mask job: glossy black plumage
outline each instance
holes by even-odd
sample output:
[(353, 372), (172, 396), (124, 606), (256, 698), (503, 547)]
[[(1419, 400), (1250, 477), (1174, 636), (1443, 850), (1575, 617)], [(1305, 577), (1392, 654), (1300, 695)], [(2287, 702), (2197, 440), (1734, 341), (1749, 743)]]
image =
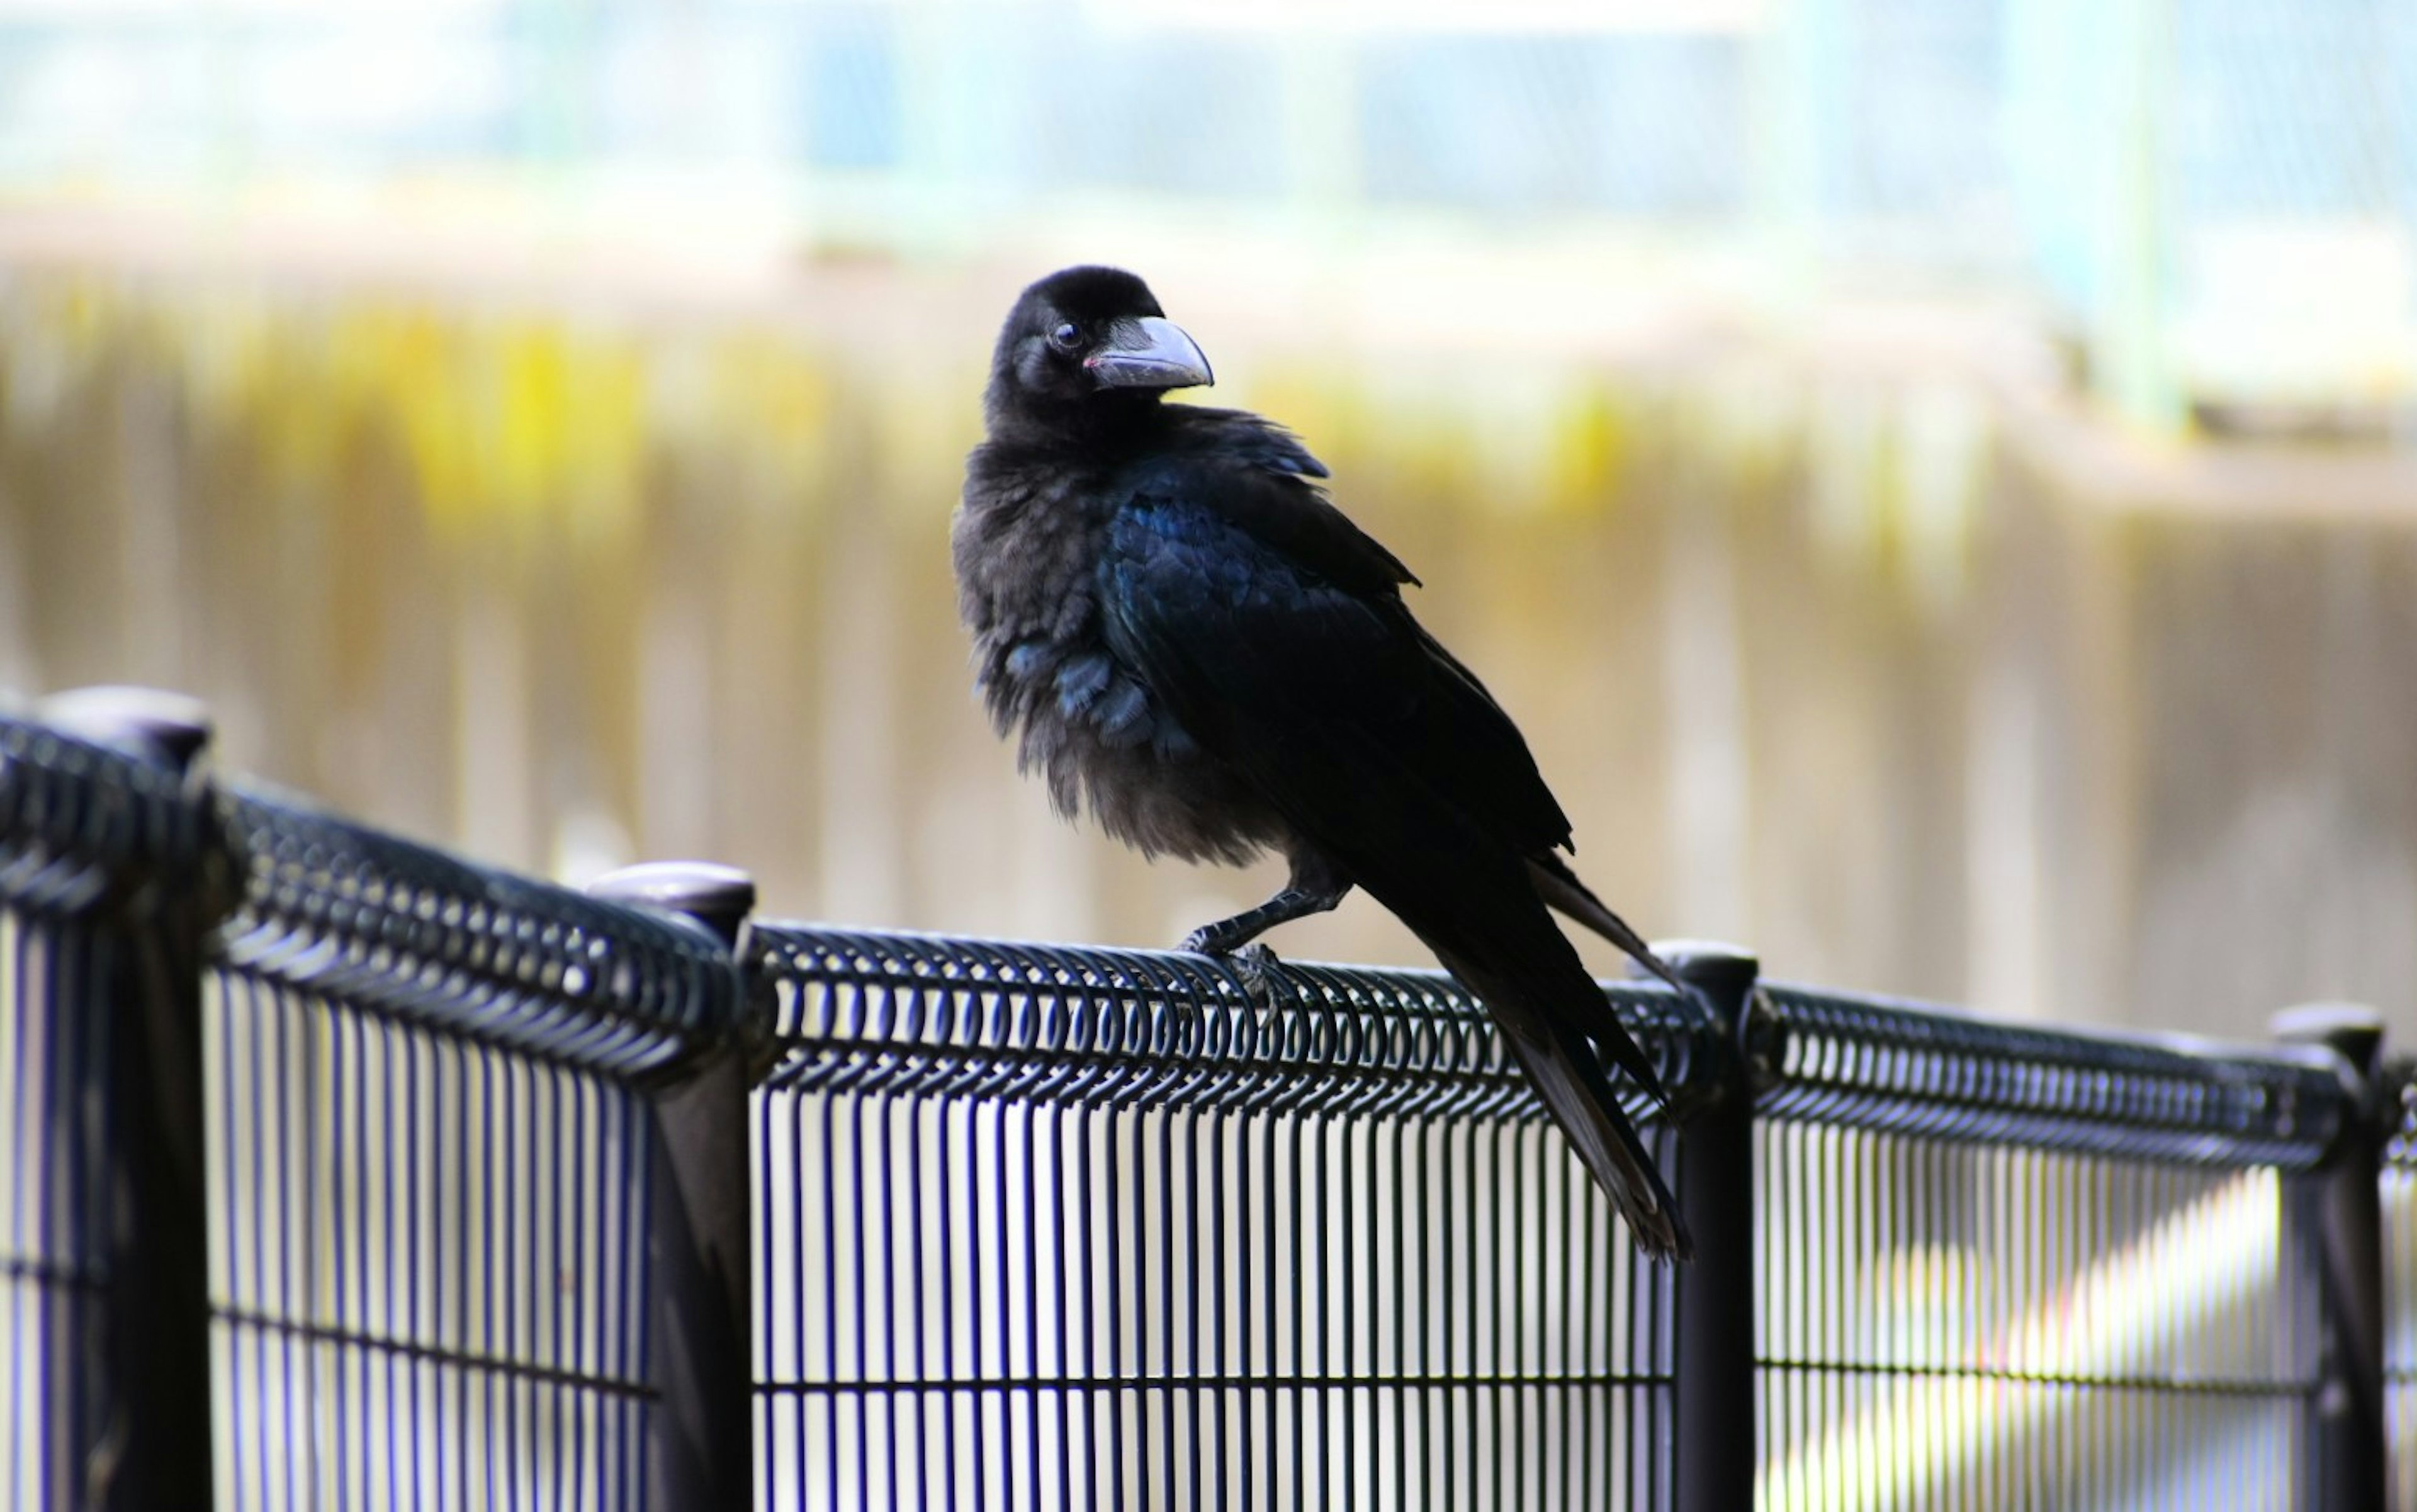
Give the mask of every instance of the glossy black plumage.
[(1649, 1250), (1684, 1258), (1686, 1230), (1615, 1096), (1603, 1059), (1659, 1096), (1655, 1075), (1547, 912), (1548, 903), (1605, 935), (1663, 976), (1669, 970), (1554, 856), (1571, 831), (1518, 731), (1475, 677), (1418, 625), (1400, 596), (1410, 572), (1329, 502), (1315, 482), (1327, 472), (1289, 434), (1248, 413), (1158, 403), (1162, 388), (1207, 381), (1207, 362), (1131, 274), (1078, 267), (1026, 290), (1000, 334), (985, 405), (989, 436), (971, 455), (953, 540), (963, 614), (976, 639), (977, 678), (996, 725), (1017, 736), (1022, 765), (1040, 771), (1061, 812), (1088, 811), (1112, 835), (1148, 853), (1234, 863), (1271, 849), (1291, 861), (1291, 883), (1259, 910), (1203, 927), (1187, 944), (1227, 952), (1274, 923), (1330, 907), (1357, 884), (1392, 910), (1485, 1005), (1574, 1147)]

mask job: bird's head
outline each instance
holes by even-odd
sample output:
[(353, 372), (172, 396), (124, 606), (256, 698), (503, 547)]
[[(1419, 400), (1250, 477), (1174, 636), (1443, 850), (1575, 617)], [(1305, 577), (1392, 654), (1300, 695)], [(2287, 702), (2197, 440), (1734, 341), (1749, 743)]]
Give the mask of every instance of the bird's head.
[(1212, 384), (1210, 365), (1190, 335), (1166, 318), (1146, 283), (1129, 272), (1102, 267), (1079, 267), (1050, 275), (1024, 290), (1001, 330), (992, 367), (988, 403), (994, 423), (1010, 417), (1079, 424), (1150, 405), (1164, 390)]

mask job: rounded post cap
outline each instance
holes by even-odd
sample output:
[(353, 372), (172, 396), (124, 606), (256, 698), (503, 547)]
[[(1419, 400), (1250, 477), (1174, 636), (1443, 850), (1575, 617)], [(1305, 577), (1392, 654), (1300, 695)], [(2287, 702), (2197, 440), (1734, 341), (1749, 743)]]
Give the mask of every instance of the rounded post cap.
[(35, 717), (70, 734), (121, 750), (180, 772), (189, 771), (210, 741), (214, 727), (206, 707), (201, 700), (171, 691), (127, 685), (98, 685), (64, 691), (40, 699), (35, 706)]
[[(1691, 938), (1650, 941), (1652, 951), (1688, 983), (1713, 992), (1731, 991), (1741, 994), (1752, 988), (1758, 975), (1759, 962), (1755, 953), (1740, 944)], [(1628, 964), (1629, 976), (1642, 978), (1651, 974), (1633, 960)]]
[(2320, 1045), (2333, 1049), (2362, 1073), (2371, 1073), (2386, 1029), (2383, 1015), (2369, 1005), (2342, 1001), (2316, 1001), (2289, 1006), (2273, 1014), (2269, 1020), (2270, 1032), (2285, 1043)]
[(756, 891), (752, 878), (744, 870), (714, 863), (689, 861), (643, 863), (619, 868), (596, 878), (584, 889), (590, 896), (608, 901), (654, 909), (692, 918), (727, 943), (735, 945), (740, 926), (755, 906)]

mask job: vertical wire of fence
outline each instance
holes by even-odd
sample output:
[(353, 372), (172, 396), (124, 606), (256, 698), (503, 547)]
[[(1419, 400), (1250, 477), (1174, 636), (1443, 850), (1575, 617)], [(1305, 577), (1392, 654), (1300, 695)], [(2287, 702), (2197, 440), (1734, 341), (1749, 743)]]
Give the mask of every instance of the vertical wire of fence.
[[(759, 1503), (784, 1507), (1559, 1507), (1669, 1504), (1670, 1271), (1639, 1259), (1497, 1044), (1481, 1009), (1441, 974), (1285, 967), (1257, 990), (1202, 957), (758, 925), (752, 959), (776, 986), (777, 1064), (755, 1101)], [(1616, 1000), (1683, 1100), (1704, 1018), (1665, 989), (1634, 988)]]
[(1774, 1508), (2283, 1507), (2341, 1504), (2308, 1494), (2328, 1367), (2320, 1344), (2328, 1298), (2316, 1236), (2299, 1230), (2292, 1193), (2340, 1140), (2350, 1107), (2335, 1066), (2320, 1056), (2237, 1053), (1968, 1020), (1898, 1005), (1771, 987), (1757, 1029), (1765, 1067), (1756, 1149), (1758, 1505)]

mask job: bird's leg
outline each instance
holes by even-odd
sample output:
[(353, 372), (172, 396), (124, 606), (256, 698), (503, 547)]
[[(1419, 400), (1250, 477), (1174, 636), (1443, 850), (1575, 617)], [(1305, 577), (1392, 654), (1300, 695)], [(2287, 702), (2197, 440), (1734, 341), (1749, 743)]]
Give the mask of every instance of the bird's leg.
[(1334, 909), (1349, 892), (1352, 884), (1321, 858), (1295, 856), (1286, 886), (1262, 904), (1235, 916), (1202, 926), (1187, 935), (1179, 947), (1185, 951), (1219, 956), (1229, 955), (1277, 924)]
[(1343, 893), (1318, 895), (1287, 886), (1260, 905), (1237, 915), (1197, 928), (1185, 937), (1180, 948), (1188, 952), (1222, 956), (1230, 955), (1270, 927), (1315, 913), (1331, 910), (1340, 901)]

